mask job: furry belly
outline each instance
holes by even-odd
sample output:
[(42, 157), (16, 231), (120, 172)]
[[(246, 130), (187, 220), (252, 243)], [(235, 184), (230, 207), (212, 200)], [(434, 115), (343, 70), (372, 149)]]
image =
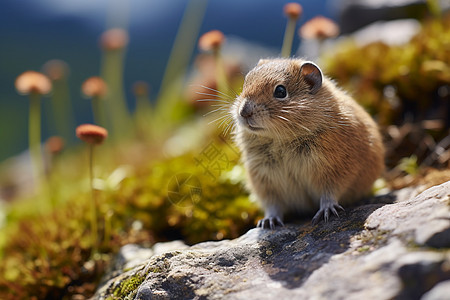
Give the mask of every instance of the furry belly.
[(283, 166), (272, 165), (266, 166), (260, 164), (253, 166), (248, 166), (249, 174), (250, 188), (251, 192), (255, 194), (263, 206), (275, 204), (285, 213), (292, 212), (304, 213), (313, 212), (317, 210), (319, 206), (319, 196), (315, 194), (306, 174), (302, 174), (300, 166), (291, 165), (291, 167), (298, 167), (294, 170), (290, 170)]

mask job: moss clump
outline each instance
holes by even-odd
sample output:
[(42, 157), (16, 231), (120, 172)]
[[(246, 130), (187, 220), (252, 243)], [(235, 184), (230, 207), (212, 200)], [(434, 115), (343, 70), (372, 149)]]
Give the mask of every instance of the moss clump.
[(129, 299), (135, 296), (137, 292), (138, 288), (144, 281), (146, 276), (138, 272), (132, 276), (122, 280), (112, 293), (114, 297), (111, 299)]
[[(49, 298), (61, 298), (80, 288), (89, 293), (94, 293), (95, 285), (89, 283), (97, 281), (104, 271), (105, 263), (110, 259), (110, 255), (99, 255), (90, 260), (91, 246), (89, 239), (89, 221), (85, 213), (88, 202), (71, 202), (66, 209), (47, 214), (30, 217), (17, 223), (15, 229), (8, 229), (12, 231), (7, 235), (7, 241), (0, 259), (0, 299), (26, 299), (34, 296), (40, 299)], [(119, 244), (110, 244), (107, 253), (117, 251)]]
[[(237, 237), (253, 226), (260, 213), (256, 205), (248, 200), (248, 196), (242, 186), (242, 177), (236, 175), (237, 154), (219, 137), (209, 136), (207, 146), (212, 142), (218, 153), (229, 156), (230, 160), (214, 169), (212, 163), (207, 170), (197, 163), (204, 158), (201, 153), (205, 151), (204, 144), (192, 151), (176, 157), (161, 159), (150, 159), (141, 164), (128, 166), (126, 177), (114, 184), (108, 184), (101, 190), (96, 190), (99, 207), (99, 255), (90, 258), (92, 246), (89, 222), (90, 195), (87, 181), (82, 176), (68, 180), (64, 173), (56, 177), (53, 194), (59, 197), (55, 209), (29, 209), (24, 213), (23, 207), (39, 207), (43, 202), (24, 201), (10, 208), (8, 227), (1, 231), (4, 240), (0, 260), (0, 299), (23, 299), (35, 296), (39, 298), (67, 298), (81, 292), (87, 296), (92, 295), (107, 263), (122, 245), (129, 243), (151, 244), (157, 241), (180, 239), (193, 243), (202, 241)], [(176, 178), (182, 178), (181, 173), (197, 180), (185, 181), (186, 187), (176, 189), (172, 184)], [(78, 168), (79, 158), (68, 157), (63, 161), (66, 168)], [(139, 283), (136, 279), (129, 282), (128, 287)], [(171, 192), (178, 192), (182, 197), (174, 196)], [(65, 182), (71, 182), (69, 189)], [(208, 171), (214, 172), (214, 178)]]
[(378, 248), (385, 245), (387, 242), (390, 236), (390, 231), (378, 230), (366, 230), (355, 236), (355, 238), (361, 242), (362, 246), (358, 248), (357, 249), (358, 252), (365, 252), (375, 248)]
[(127, 277), (123, 279), (115, 286), (110, 287), (108, 293), (110, 295), (112, 295), (108, 297), (109, 300), (130, 299), (134, 299), (137, 293), (139, 286), (144, 282), (146, 278), (149, 273), (160, 273), (161, 269), (157, 267), (146, 267)]
[(325, 58), (326, 72), (356, 94), (358, 99), (372, 114), (376, 116), (382, 125), (389, 125), (404, 120), (405, 114), (410, 113), (416, 122), (430, 116), (431, 109), (445, 106), (445, 96), (440, 100), (438, 90), (446, 85), (450, 84), (450, 63), (448, 53), (450, 45), (450, 13), (439, 18), (428, 20), (422, 23), (422, 28), (416, 36), (408, 43), (396, 46), (390, 46), (380, 42), (376, 42), (360, 47), (352, 41), (348, 41), (333, 49), (333, 55)]
[(358, 248), (357, 251), (361, 253), (366, 252), (370, 250), (370, 246), (366, 245), (363, 246)]

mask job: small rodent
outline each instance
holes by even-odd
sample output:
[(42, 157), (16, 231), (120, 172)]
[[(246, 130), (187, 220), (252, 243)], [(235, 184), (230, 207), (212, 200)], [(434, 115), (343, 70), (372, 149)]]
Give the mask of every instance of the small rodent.
[(242, 92), (235, 100), (231, 108), (231, 112), (235, 125), (235, 140), (242, 153), (242, 157), (248, 180), (248, 188), (260, 201), (265, 211), (265, 217), (258, 222), (258, 227), (273, 229), (277, 226), (283, 226), (283, 217), (290, 212), (311, 213), (318, 211), (313, 218), (313, 224), (323, 219), (327, 222), (331, 213), (338, 216), (337, 209), (344, 209), (340, 206), (354, 202), (370, 192), (373, 183), (384, 169), (384, 147), (377, 125), (368, 113), (348, 95), (337, 87), (332, 81), (323, 75), (319, 67), (312, 62), (299, 59), (266, 59), (259, 61), (258, 65), (246, 75)]

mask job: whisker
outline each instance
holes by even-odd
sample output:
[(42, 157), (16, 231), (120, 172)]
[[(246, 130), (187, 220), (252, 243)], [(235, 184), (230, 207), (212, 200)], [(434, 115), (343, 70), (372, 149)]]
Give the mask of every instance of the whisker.
[(226, 107), (220, 106), (216, 108), (209, 112), (207, 113), (212, 113), (222, 111), (228, 112), (228, 108)]
[(219, 127), (223, 127), (226, 123), (226, 126), (228, 126), (232, 120), (231, 118), (224, 118), (219, 125)]
[[(310, 129), (303, 125), (299, 122), (295, 122), (296, 126), (299, 126), (305, 130), (310, 133), (312, 133), (312, 131)], [(288, 124), (283, 124), (283, 127), (289, 130), (290, 130), (294, 137), (296, 135), (292, 128), (292, 126), (288, 126)], [(282, 116), (277, 115), (277, 117), (288, 122), (292, 123), (292, 121)]]
[(222, 115), (228, 115), (229, 110), (225, 107), (221, 107), (217, 108), (211, 111), (205, 113), (204, 116), (205, 116), (215, 113), (220, 113)]
[(276, 126), (275, 127), (276, 137), (277, 138), (279, 143), (282, 143), (282, 135), (280, 130), (281, 129)]
[(236, 127), (236, 123), (232, 121), (232, 118), (231, 118), (229, 123), (225, 129), (224, 132), (225, 137), (227, 135), (228, 135), (229, 132), (235, 132)]
[(208, 96), (214, 97), (216, 97), (212, 99), (228, 100), (231, 101), (234, 99), (232, 98), (228, 96), (229, 97), (224, 97), (214, 94), (205, 93), (201, 92), (196, 92), (196, 94)]
[(282, 116), (277, 115), (277, 117), (286, 121), (290, 122), (290, 120)]
[(217, 122), (223, 119), (226, 119), (227, 117), (227, 115), (223, 115), (225, 116), (220, 116), (220, 117), (213, 120), (208, 123), (209, 126), (211, 124)]
[(194, 85), (201, 87), (210, 91), (214, 92), (215, 94), (204, 92), (195, 92), (198, 94), (206, 96), (213, 97), (213, 99), (202, 99), (196, 101), (205, 102), (214, 102), (219, 103), (210, 106), (219, 107), (205, 114), (204, 117), (214, 113), (221, 113), (226, 112), (226, 113), (213, 120), (208, 123), (209, 124), (220, 122), (218, 126), (222, 128), (225, 127), (223, 130), (223, 135), (227, 136), (229, 132), (235, 132), (236, 128), (236, 124), (233, 120), (233, 116), (230, 112), (230, 108), (235, 104), (234, 99), (239, 95), (230, 86), (229, 89), (234, 93), (235, 97), (215, 89), (202, 85)]
[(226, 104), (230, 104), (230, 102), (224, 100), (214, 99), (200, 99), (195, 101), (202, 102), (218, 102)]
[(230, 89), (233, 93), (236, 98), (239, 94), (230, 86), (229, 89), (230, 87)]
[(216, 109), (215, 109), (204, 114), (203, 116), (205, 117), (213, 113), (215, 113), (221, 111), (227, 111), (229, 110), (223, 107), (221, 107)]
[(199, 86), (201, 87), (209, 90), (220, 94), (228, 98), (231, 98), (229, 94), (228, 96), (227, 94), (215, 89), (202, 85)]
[(214, 110), (218, 109), (222, 109), (226, 110), (224, 109), (228, 110), (229, 108), (229, 106), (225, 104), (213, 104), (209, 106), (214, 107)]
[(284, 117), (278, 115), (276, 116), (283, 120), (287, 121), (287, 123), (282, 123), (281, 125), (284, 129), (289, 130), (293, 137), (294, 136), (296, 135), (293, 129), (290, 125), (292, 123), (291, 120), (288, 119)]
[(196, 94), (198, 94), (210, 96), (217, 97), (217, 94), (213, 94), (204, 92), (197, 91)]
[(284, 107), (286, 109), (282, 111), (287, 112), (293, 112), (291, 111), (285, 110), (288, 109), (295, 109), (302, 108), (300, 109), (308, 108), (308, 106), (304, 105), (296, 105), (292, 106), (288, 106)]
[(312, 131), (308, 128), (301, 124), (296, 124), (298, 125), (310, 133), (312, 133)]
[(227, 131), (231, 124), (232, 126), (233, 124), (233, 123), (231, 119), (232, 118), (225, 118), (227, 119), (223, 119), (219, 125), (220, 128), (223, 128), (222, 132), (225, 136), (227, 135)]

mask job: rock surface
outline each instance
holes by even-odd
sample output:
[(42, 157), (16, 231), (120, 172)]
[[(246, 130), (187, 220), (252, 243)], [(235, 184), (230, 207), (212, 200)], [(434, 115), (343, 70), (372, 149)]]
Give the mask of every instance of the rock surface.
[(135, 245), (128, 245), (123, 248), (114, 266), (115, 270), (109, 274), (93, 299), (307, 299), (445, 299), (450, 293), (450, 181), (420, 193), (418, 189), (407, 189), (390, 196), (371, 200), (360, 206), (350, 209), (338, 219), (312, 226), (309, 221), (273, 230), (253, 229), (235, 240), (202, 243), (189, 247), (179, 242), (157, 244), (151, 249), (145, 249)]

